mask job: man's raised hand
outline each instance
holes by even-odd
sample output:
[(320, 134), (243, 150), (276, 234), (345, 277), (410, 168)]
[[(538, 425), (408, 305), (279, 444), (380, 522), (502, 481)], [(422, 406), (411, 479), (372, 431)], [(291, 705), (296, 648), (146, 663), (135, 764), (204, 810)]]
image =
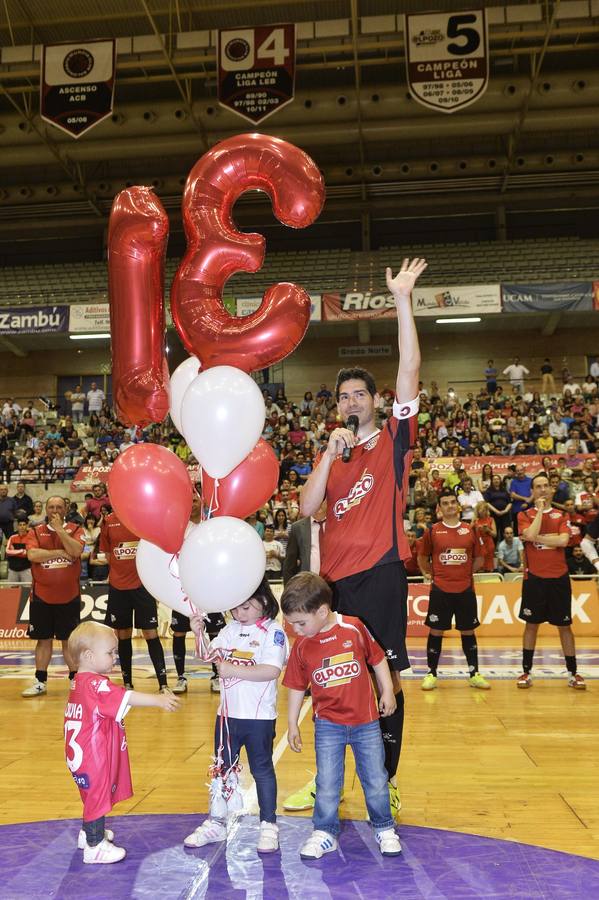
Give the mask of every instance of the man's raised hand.
[(411, 261), (407, 258), (405, 258), (397, 275), (393, 277), (391, 268), (387, 266), (386, 273), (386, 281), (389, 291), (397, 298), (404, 296), (409, 296), (418, 278), (427, 267), (427, 261), (423, 258), (415, 258)]

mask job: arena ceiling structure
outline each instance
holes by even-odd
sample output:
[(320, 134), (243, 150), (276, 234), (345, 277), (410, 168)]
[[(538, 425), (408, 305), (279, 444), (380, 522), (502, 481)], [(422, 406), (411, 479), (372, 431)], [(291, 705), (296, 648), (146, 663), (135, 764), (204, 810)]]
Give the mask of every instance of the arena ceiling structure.
[[(269, 201), (255, 191), (239, 200), (235, 214), (242, 227), (259, 228), (267, 236), (271, 250), (338, 248), (368, 251), (391, 245), (569, 235), (596, 239), (599, 197), (599, 0), (547, 0), (541, 3), (480, 0), (475, 4), (445, 0), (326, 0), (316, 2), (259, 0), (4, 0), (0, 6), (0, 249), (3, 265), (102, 258), (111, 203), (118, 191), (131, 184), (153, 185), (171, 220), (169, 255), (179, 255), (184, 245), (180, 214), (181, 191), (188, 171), (203, 152), (225, 137), (254, 129), (217, 100), (216, 41), (217, 29), (295, 21), (297, 28), (295, 100), (255, 129), (289, 140), (306, 150), (322, 169), (327, 185), (327, 203), (318, 224), (300, 234), (275, 224)], [(404, 14), (434, 11), (453, 12), (484, 7), (488, 15), (490, 80), (487, 92), (469, 107), (448, 116), (414, 102), (406, 84)], [(117, 39), (114, 114), (76, 141), (40, 119), (39, 111), (41, 45), (99, 38)]]

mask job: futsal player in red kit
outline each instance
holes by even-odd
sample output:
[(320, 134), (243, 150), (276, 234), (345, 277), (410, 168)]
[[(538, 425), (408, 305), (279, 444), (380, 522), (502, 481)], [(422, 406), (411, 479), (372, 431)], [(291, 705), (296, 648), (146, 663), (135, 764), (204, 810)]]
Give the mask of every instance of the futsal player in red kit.
[(473, 572), (480, 570), (484, 565), (484, 546), (471, 525), (460, 519), (460, 510), (456, 495), (448, 489), (439, 495), (438, 506), (442, 518), (423, 534), (418, 543), (418, 563), (425, 578), (432, 578), (428, 611), (425, 623), (430, 629), (427, 641), (427, 662), (429, 670), (424, 678), (421, 686), (423, 690), (434, 690), (437, 685), (437, 669), (441, 653), (444, 632), (451, 629), (454, 616), (456, 629), (460, 631), (462, 647), (468, 666), (470, 687), (486, 690), (491, 686), (478, 671), (478, 647), (474, 631), (479, 625), (476, 597), (473, 584)]
[[(401, 749), (404, 715), (404, 700), (399, 673), (410, 666), (405, 643), (407, 620), (407, 582), (404, 563), (411, 555), (403, 524), (412, 446), (416, 436), (419, 390), (420, 349), (412, 311), (411, 293), (416, 281), (427, 265), (424, 259), (405, 260), (395, 278), (389, 268), (386, 272), (387, 286), (396, 304), (399, 336), (399, 364), (392, 415), (380, 430), (374, 423), (379, 397), (372, 374), (361, 368), (342, 369), (337, 376), (336, 393), (339, 414), (345, 423), (351, 415), (357, 417), (356, 433), (346, 427), (335, 428), (330, 434), (327, 448), (303, 488), (300, 498), (302, 516), (314, 515), (326, 497), (327, 515), (321, 543), (321, 575), (333, 588), (335, 611), (360, 618), (384, 650), (392, 675), (397, 708), (393, 714), (380, 719), (392, 809), (395, 815), (401, 806), (395, 777)], [(314, 782), (296, 796), (304, 803), (285, 801), (285, 808), (307, 808), (313, 805)], [(347, 447), (351, 450), (349, 462), (343, 461), (342, 454)]]
[(552, 490), (547, 477), (543, 472), (532, 478), (532, 507), (518, 514), (518, 533), (524, 544), (525, 568), (519, 617), (526, 622), (523, 639), (523, 672), (517, 680), (517, 687), (525, 689), (532, 686), (531, 672), (539, 625), (546, 621), (557, 627), (569, 677), (568, 685), (577, 690), (584, 690), (586, 686), (584, 678), (577, 672), (575, 642), (571, 626), (572, 620), (571, 605), (572, 595), (565, 550), (570, 538), (567, 515), (551, 507)]

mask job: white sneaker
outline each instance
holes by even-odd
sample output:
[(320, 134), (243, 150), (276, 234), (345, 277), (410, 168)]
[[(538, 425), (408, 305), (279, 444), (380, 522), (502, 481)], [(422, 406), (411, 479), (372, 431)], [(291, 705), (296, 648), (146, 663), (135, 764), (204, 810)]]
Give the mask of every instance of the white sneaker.
[(302, 846), (300, 850), (300, 857), (307, 859), (320, 859), (324, 854), (338, 850), (338, 844), (337, 840), (333, 835), (321, 830), (315, 830), (305, 843)]
[(182, 694), (187, 692), (188, 688), (187, 683), (187, 679), (182, 676), (178, 678), (175, 686), (173, 687), (172, 692), (174, 694)]
[(220, 679), (219, 676), (211, 678), (210, 684), (211, 692), (218, 693), (220, 693)]
[[(77, 843), (78, 849), (83, 850), (87, 845), (87, 841), (85, 831), (81, 829), (78, 835), (78, 839)], [(104, 840), (108, 841), (112, 843), (114, 840), (114, 834), (112, 830), (106, 829), (104, 832)]]
[(32, 685), (24, 690), (22, 692), (21, 697), (30, 697), (39, 696), (47, 693), (47, 685), (45, 682), (41, 682), (36, 679)]
[(277, 851), (279, 848), (279, 831), (278, 826), (274, 823), (260, 822), (260, 832), (257, 847), (257, 853), (268, 853)]
[(227, 834), (226, 827), (221, 823), (211, 819), (207, 819), (191, 834), (184, 839), (184, 846), (192, 848), (197, 848), (213, 842), (222, 842), (226, 840)]
[(376, 832), (375, 836), (380, 849), (381, 854), (384, 856), (396, 856), (402, 853), (402, 848), (398, 837), (393, 828), (391, 828)]
[(126, 854), (126, 850), (116, 846), (104, 838), (96, 847), (90, 847), (86, 845), (83, 851), (83, 862), (86, 864), (109, 864), (118, 862), (125, 858)]

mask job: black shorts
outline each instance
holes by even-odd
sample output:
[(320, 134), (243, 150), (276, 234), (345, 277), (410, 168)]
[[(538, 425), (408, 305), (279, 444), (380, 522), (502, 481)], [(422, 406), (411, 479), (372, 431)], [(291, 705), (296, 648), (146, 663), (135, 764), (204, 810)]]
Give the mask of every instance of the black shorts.
[(333, 608), (340, 613), (360, 618), (386, 653), (388, 663), (391, 670), (400, 671), (410, 668), (406, 647), (407, 613), (407, 579), (403, 562), (392, 562), (352, 575), (333, 583)]
[(572, 602), (571, 583), (568, 573), (556, 578), (543, 578), (529, 573), (522, 583), (522, 596), (519, 614), (519, 618), (526, 622), (537, 624), (548, 622), (555, 626), (567, 626), (572, 624), (571, 606)]
[(173, 610), (171, 616), (171, 624), (170, 622), (171, 630), (175, 633), (185, 633), (190, 631), (191, 629), (189, 617), (182, 614), (175, 610)]
[(48, 604), (36, 596), (32, 595), (30, 606), (30, 623), (28, 629), (28, 636), (35, 640), (45, 640), (55, 638), (59, 640), (68, 640), (72, 632), (80, 624), (81, 600), (80, 595), (65, 604)]
[(158, 628), (158, 620), (156, 600), (152, 596), (143, 586), (133, 589), (124, 590), (118, 589), (110, 585), (109, 588), (107, 609), (105, 622), (108, 626), (118, 630), (125, 630), (133, 627), (133, 621), (135, 612), (135, 628), (143, 630), (152, 630)]
[(470, 588), (461, 592), (453, 593), (445, 592), (433, 584), (430, 589), (428, 612), (424, 623), (434, 630), (446, 631), (452, 629), (452, 621), (455, 616), (455, 628), (459, 631), (468, 631), (476, 629), (480, 624), (478, 617), (477, 602), (474, 590)]

